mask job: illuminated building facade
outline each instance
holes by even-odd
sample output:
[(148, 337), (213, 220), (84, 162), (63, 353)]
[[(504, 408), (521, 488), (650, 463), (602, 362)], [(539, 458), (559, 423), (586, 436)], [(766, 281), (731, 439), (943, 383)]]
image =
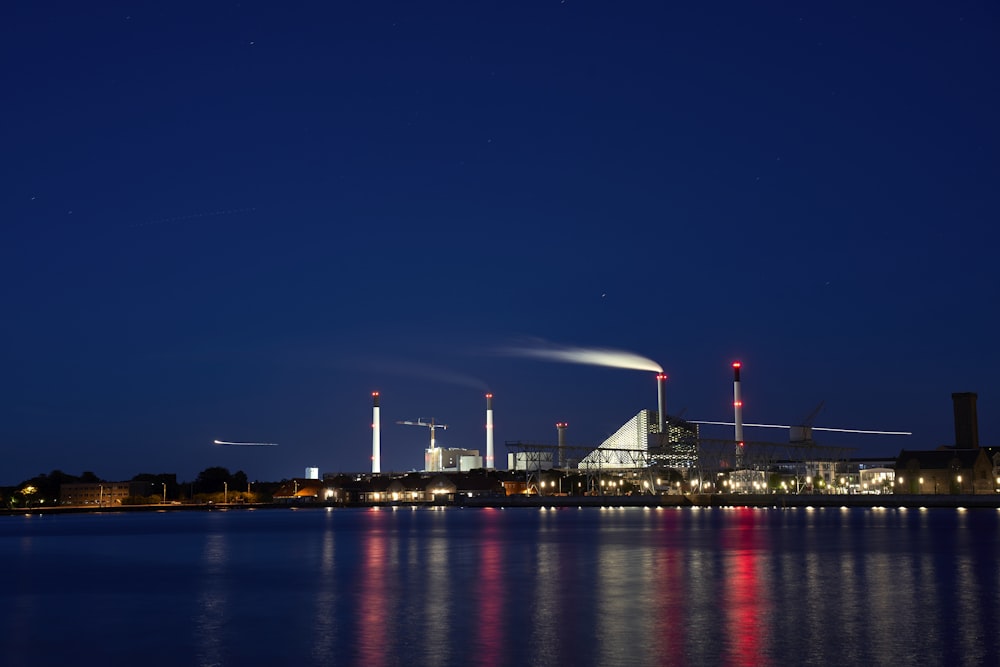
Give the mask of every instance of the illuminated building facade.
[(580, 469), (623, 469), (659, 465), (667, 467), (684, 469), (694, 467), (697, 461), (698, 426), (667, 415), (665, 422), (665, 433), (660, 434), (657, 411), (642, 410), (607, 439), (595, 450), (582, 459), (579, 465)]
[(425, 472), (464, 472), (483, 467), (483, 460), (478, 450), (473, 450), (457, 448), (449, 448), (433, 447), (425, 450)]

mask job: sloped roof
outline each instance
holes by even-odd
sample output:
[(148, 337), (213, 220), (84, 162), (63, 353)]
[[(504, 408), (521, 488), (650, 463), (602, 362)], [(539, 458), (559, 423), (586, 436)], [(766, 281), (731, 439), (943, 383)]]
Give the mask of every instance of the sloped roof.
[(297, 478), (283, 483), (278, 490), (274, 492), (273, 497), (277, 498), (284, 497), (316, 497), (321, 496), (324, 490), (324, 484), (321, 480)]
[(979, 456), (986, 454), (981, 449), (941, 449), (937, 450), (902, 450), (896, 460), (897, 471), (914, 465), (924, 470), (942, 470), (954, 468), (970, 469), (974, 467)]

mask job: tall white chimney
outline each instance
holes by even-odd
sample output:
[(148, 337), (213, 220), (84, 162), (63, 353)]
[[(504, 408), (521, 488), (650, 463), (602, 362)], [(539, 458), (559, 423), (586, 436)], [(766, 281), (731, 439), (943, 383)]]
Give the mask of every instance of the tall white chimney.
[(493, 413), (493, 393), (486, 393), (486, 458), (485, 465), (486, 469), (494, 469), (494, 436)]
[(380, 419), (379, 392), (372, 392), (373, 402), (373, 415), (372, 428), (373, 432), (372, 439), (372, 474), (380, 474), (381, 470), (380, 461)]

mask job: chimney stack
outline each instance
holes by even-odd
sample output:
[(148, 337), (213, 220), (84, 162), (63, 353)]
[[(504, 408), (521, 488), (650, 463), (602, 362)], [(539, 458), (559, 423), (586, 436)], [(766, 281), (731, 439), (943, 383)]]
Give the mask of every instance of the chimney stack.
[(485, 468), (491, 470), (495, 468), (494, 459), (494, 436), (493, 413), (493, 393), (486, 393), (486, 455)]
[(740, 373), (742, 365), (740, 361), (733, 361), (732, 366), (734, 373), (734, 397), (733, 401), (734, 411), (734, 437), (736, 444), (736, 468), (742, 467), (743, 449), (744, 445), (743, 422), (743, 405), (741, 397), (741, 390)]
[(660, 434), (666, 434), (666, 414), (665, 391), (665, 382), (668, 376), (664, 373), (660, 373), (656, 375), (658, 401), (657, 399), (658, 421), (658, 430)]
[(556, 424), (558, 435), (558, 446), (556, 454), (556, 460), (552, 462), (554, 468), (558, 468), (563, 465), (565, 465), (565, 433), (569, 423), (561, 422)]
[(955, 433), (955, 447), (959, 449), (974, 449), (979, 448), (978, 421), (976, 403), (978, 394), (969, 392), (952, 393)]
[(381, 470), (380, 465), (380, 419), (379, 392), (372, 392), (373, 401), (372, 436), (372, 474), (380, 474)]

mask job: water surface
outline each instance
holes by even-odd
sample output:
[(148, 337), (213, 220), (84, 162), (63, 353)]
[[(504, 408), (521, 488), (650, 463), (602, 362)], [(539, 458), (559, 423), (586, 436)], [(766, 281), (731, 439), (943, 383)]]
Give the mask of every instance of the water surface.
[(94, 654), (113, 664), (135, 661), (148, 665), (326, 664), (349, 665), (739, 665), (1000, 664), (1000, 576), (997, 510), (597, 508), (534, 509), (382, 508), (187, 512), (0, 517), (0, 646), (5, 664), (73, 664)]

